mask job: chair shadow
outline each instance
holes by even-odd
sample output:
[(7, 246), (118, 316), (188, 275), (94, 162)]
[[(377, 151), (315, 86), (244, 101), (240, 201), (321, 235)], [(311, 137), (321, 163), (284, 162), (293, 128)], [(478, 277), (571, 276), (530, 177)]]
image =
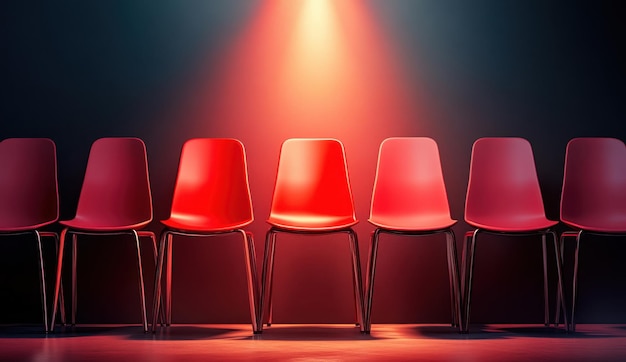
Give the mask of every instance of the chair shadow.
[(511, 337), (550, 338), (583, 338), (587, 339), (596, 338), (612, 338), (619, 337), (618, 335), (610, 333), (598, 332), (584, 332), (580, 331), (574, 332), (567, 332), (562, 325), (558, 327), (549, 326), (549, 327), (534, 325), (530, 325), (528, 326), (496, 326), (493, 328), (506, 334)]
[(327, 326), (285, 325), (277, 325), (275, 324), (270, 327), (264, 327), (263, 333), (248, 337), (251, 339), (285, 341), (355, 341), (383, 339), (372, 335), (360, 333), (358, 327), (350, 326), (339, 326), (331, 325)]
[(449, 340), (474, 340), (497, 339), (506, 338), (506, 336), (501, 333), (490, 328), (486, 325), (472, 325), (470, 329), (469, 333), (460, 333), (458, 327), (425, 325), (418, 325), (409, 329), (414, 333), (414, 338), (423, 338)]
[(150, 331), (146, 333), (128, 335), (126, 338), (130, 340), (197, 340), (222, 339), (245, 339), (249, 336), (253, 335), (252, 330), (243, 330), (239, 328), (226, 328), (197, 325), (176, 325), (167, 327), (159, 327), (154, 333)]
[(9, 325), (0, 325), (0, 339), (9, 338), (21, 338), (28, 339), (47, 338), (50, 334), (45, 332), (43, 325), (15, 325), (11, 324)]

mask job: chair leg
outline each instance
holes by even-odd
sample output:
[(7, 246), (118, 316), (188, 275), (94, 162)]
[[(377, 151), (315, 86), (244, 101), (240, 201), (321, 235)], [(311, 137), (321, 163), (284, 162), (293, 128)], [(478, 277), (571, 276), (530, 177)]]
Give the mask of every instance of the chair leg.
[(578, 279), (579, 259), (579, 255), (580, 247), (582, 236), (582, 229), (577, 235), (575, 251), (573, 283), (572, 296), (571, 322), (571, 328), (572, 332), (575, 332), (576, 325), (575, 324), (575, 310), (577, 295), (577, 288), (578, 290), (577, 283)]
[(39, 274), (40, 282), (40, 287), (44, 325), (45, 332), (47, 333), (49, 329), (48, 322), (48, 314), (46, 292), (45, 274), (44, 269), (43, 256), (41, 238), (39, 232), (35, 230), (34, 232), (37, 240), (38, 253), (39, 257), (39, 262), (40, 276)]
[(252, 234), (248, 234), (244, 231), (240, 229), (239, 232), (242, 234), (244, 242), (244, 248), (246, 259), (247, 278), (249, 302), (253, 333), (260, 333), (258, 325), (257, 298), (257, 287), (258, 283), (256, 271), (256, 259), (254, 250)]
[(138, 235), (136, 231), (132, 229), (132, 232), (136, 242), (138, 267), (139, 285), (142, 313), (142, 322), (144, 333), (148, 333), (147, 314), (146, 309), (145, 288), (144, 283), (142, 263), (141, 252), (140, 240)]
[[(66, 320), (65, 305), (64, 296), (63, 283), (61, 279), (60, 290), (60, 295), (59, 297), (60, 301), (59, 310), (61, 321), (62, 326), (66, 326)], [(55, 249), (58, 256), (59, 250), (59, 236), (55, 233), (51, 233), (52, 236), (55, 240)]]
[[(559, 284), (556, 303), (555, 321), (554, 326), (557, 328), (560, 322), (560, 318), (562, 299), (565, 298), (564, 293)], [(561, 260), (563, 268), (565, 268), (564, 249), (565, 245), (564, 243), (565, 237), (570, 236), (568, 232), (562, 232), (560, 239), (560, 246), (559, 244), (560, 250)]]
[(52, 315), (50, 325), (50, 329), (51, 333), (54, 330), (55, 318), (58, 305), (60, 291), (61, 281), (61, 275), (64, 250), (65, 237), (66, 237), (68, 230), (67, 228), (64, 228), (60, 235), (59, 242), (59, 246), (57, 254), (57, 265), (55, 285), (55, 289), (54, 293)]
[(546, 236), (545, 232), (542, 236), (542, 244), (543, 266), (544, 292), (544, 326), (548, 327), (550, 325), (549, 316), (549, 293), (547, 263), (547, 253)]
[[(166, 307), (160, 308), (160, 303), (162, 299), (161, 286), (161, 280), (164, 260), (166, 247), (166, 241), (168, 237), (168, 232), (164, 231), (161, 237), (156, 265), (154, 287), (153, 307), (152, 322), (152, 333), (156, 332), (157, 320), (157, 315), (159, 314), (159, 310), (164, 311)], [(167, 318), (163, 318), (163, 322), (164, 324)]]
[(364, 333), (371, 333), (371, 313), (374, 289), (373, 291), (374, 283), (379, 237), (381, 231), (378, 227), (373, 233), (372, 231), (369, 253), (369, 257), (367, 267), (365, 298), (365, 311), (364, 322), (365, 324)]
[(461, 296), (463, 297), (465, 293), (466, 274), (467, 262), (467, 247), (469, 246), (471, 237), (472, 237), (474, 232), (473, 231), (469, 231), (465, 233), (464, 238), (464, 247), (462, 251), (462, 257), (460, 270), (461, 274), (460, 282), (461, 284)]
[[(270, 228), (266, 234), (266, 238), (264, 255), (260, 295), (259, 302), (259, 319), (258, 324), (260, 333), (262, 330), (264, 321), (266, 298), (267, 302), (268, 312), (271, 317), (271, 297), (273, 274), (273, 262), (275, 250), (276, 234), (274, 230)], [(271, 320), (268, 320), (268, 326), (271, 326)]]
[(166, 250), (166, 274), (165, 297), (165, 304), (166, 326), (171, 326), (172, 322), (172, 280), (173, 256), (172, 252), (173, 246), (173, 241), (172, 243), (173, 236), (172, 234), (168, 234)]
[(71, 325), (75, 326), (76, 322), (75, 321), (77, 305), (77, 235), (73, 233), (72, 236), (72, 300), (71, 321)]
[(460, 331), (462, 331), (461, 324), (462, 315), (461, 308), (461, 294), (459, 278), (459, 270), (457, 258), (456, 238), (452, 229), (449, 229), (446, 233), (448, 249), (448, 259), (451, 281), (451, 290), (453, 313), (453, 327), (459, 327)]
[[(558, 282), (558, 289), (562, 291), (564, 290), (563, 285), (563, 268), (562, 257), (561, 259), (562, 253), (560, 249), (557, 238), (556, 233), (550, 232), (553, 238), (555, 251), (556, 262), (557, 266)], [(570, 330), (569, 327), (566, 307), (565, 306), (565, 299), (561, 297), (561, 302), (563, 309), (564, 323), (566, 332)]]
[(357, 311), (359, 320), (360, 330), (363, 334), (365, 332), (363, 307), (363, 296), (362, 271), (360, 263), (359, 247), (358, 243), (358, 239), (356, 234), (351, 228), (348, 231), (350, 238), (352, 253), (354, 278), (356, 281), (354, 285), (356, 297)]
[[(158, 256), (158, 248), (155, 234), (151, 231), (141, 230), (143, 231), (137, 231), (137, 233), (140, 238), (143, 237), (147, 237), (151, 239), (153, 247), (153, 255), (155, 266), (156, 267), (157, 260)], [(159, 309), (161, 319), (161, 323), (165, 323), (165, 312), (163, 308)], [(160, 304), (160, 306), (163, 306), (164, 304), (161, 299)], [(160, 294), (160, 298), (162, 299), (164, 295)]]
[(480, 229), (476, 229), (469, 240), (466, 238), (466, 250), (465, 250), (468, 263), (467, 262), (465, 273), (465, 279), (466, 277), (464, 295), (465, 321), (464, 325), (462, 329), (463, 333), (468, 333), (469, 331), (470, 312), (471, 306), (471, 297), (474, 267), (476, 246), (477, 236)]

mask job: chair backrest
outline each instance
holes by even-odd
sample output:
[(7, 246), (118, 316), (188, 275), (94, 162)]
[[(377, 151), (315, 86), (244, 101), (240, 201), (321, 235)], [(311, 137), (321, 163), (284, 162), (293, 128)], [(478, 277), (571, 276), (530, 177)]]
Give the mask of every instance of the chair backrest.
[(124, 226), (152, 221), (152, 203), (148, 172), (146, 148), (144, 142), (137, 138), (100, 138), (93, 143), (89, 155), (88, 162), (76, 212), (76, 218), (88, 223), (92, 223), (96, 226)]
[(612, 231), (609, 225), (613, 224), (616, 219), (621, 219), (622, 231), (626, 231), (624, 222), (626, 218), (626, 147), (622, 141), (614, 138), (576, 138), (569, 141), (566, 152), (561, 202), (560, 209), (562, 222), (585, 225), (593, 227), (599, 231)]
[(475, 142), (472, 149), (470, 170), (465, 209), (465, 218), (468, 223), (487, 224), (503, 221), (520, 221), (531, 218), (540, 217), (545, 218), (544, 206), (535, 166), (534, 157), (530, 143), (522, 138), (481, 138)]
[(245, 153), (243, 144), (235, 139), (213, 139), (206, 138), (188, 140), (184, 145), (182, 150), (171, 210), (171, 217), (183, 219), (188, 223), (212, 229), (220, 229), (232, 226), (242, 226), (253, 221), (253, 214), (249, 187)]
[(296, 139), (287, 139), (282, 145), (279, 160), (277, 175), (270, 214), (270, 219), (275, 215), (286, 214), (299, 215), (305, 218), (309, 215), (318, 216), (334, 216), (348, 218), (355, 222), (356, 220), (343, 143), (335, 139)]
[(437, 144), (433, 139), (424, 137), (408, 137), (406, 138), (389, 138), (384, 140), (380, 146), (375, 180), (370, 211), (370, 219), (375, 218), (379, 215), (397, 216), (408, 215), (420, 216), (418, 215), (430, 216), (434, 214), (450, 216), (448, 200), (440, 160)]
[(0, 231), (23, 230), (33, 228), (54, 222), (58, 219), (59, 210), (58, 205), (58, 193), (56, 147), (52, 140), (45, 138), (13, 138), (0, 141)]

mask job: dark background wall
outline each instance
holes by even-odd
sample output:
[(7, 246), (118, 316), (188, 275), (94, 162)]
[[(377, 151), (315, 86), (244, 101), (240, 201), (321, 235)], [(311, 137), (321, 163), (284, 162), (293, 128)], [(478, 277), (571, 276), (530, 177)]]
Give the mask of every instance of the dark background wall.
[[(239, 137), (247, 147), (256, 220), (249, 229), (255, 233), (259, 266), (262, 260), (263, 240), (280, 141), (293, 136), (330, 136), (345, 140), (353, 185), (363, 265), (366, 259), (371, 228), (366, 222), (379, 142), (389, 136), (429, 136), (439, 144), (453, 217), (462, 220), (471, 146), (477, 138), (487, 136), (521, 136), (532, 142), (548, 217), (557, 220), (565, 145), (570, 138), (582, 136), (608, 136), (626, 139), (623, 123), (626, 112), (626, 35), (620, 2), (494, 1), (362, 1), (401, 71), (403, 84), (414, 96), (420, 112), (403, 115), (403, 125), (390, 124), (382, 113), (375, 133), (360, 129), (286, 130), (260, 119), (254, 134), (219, 117), (186, 117), (185, 103), (195, 79), (218, 83), (220, 64), (264, 3), (257, 1), (5, 1), (1, 2), (2, 94), (0, 105), (0, 137), (50, 137), (57, 143), (62, 220), (73, 217), (90, 145), (97, 138), (111, 136), (137, 136), (147, 143), (156, 220), (149, 228), (159, 232), (158, 220), (167, 217), (180, 149), (185, 140), (194, 137)], [(284, 237), (279, 240), (275, 296), (275, 322), (350, 322), (353, 317), (347, 242), (331, 238)], [(443, 242), (435, 238), (412, 239), (385, 237), (380, 246), (373, 322), (448, 322), (449, 302)], [(243, 254), (235, 237), (175, 243), (174, 322), (244, 322), (248, 321)], [(485, 238), (478, 250), (472, 320), (478, 322), (542, 322), (541, 245), (537, 239)], [(87, 237), (79, 243), (79, 322), (140, 322), (132, 242)], [(625, 322), (626, 280), (620, 260), (625, 251), (622, 239), (599, 239), (584, 245), (577, 318), (579, 322)], [(0, 271), (2, 322), (40, 321), (34, 247), (24, 239), (3, 240)], [(150, 243), (143, 243), (148, 292), (150, 296), (153, 266)], [(461, 221), (455, 229), (460, 247), (467, 225)], [(54, 269), (53, 246), (47, 245), (47, 268)], [(555, 272), (551, 272), (551, 287), (555, 288)], [(246, 100), (234, 106), (246, 108)]]

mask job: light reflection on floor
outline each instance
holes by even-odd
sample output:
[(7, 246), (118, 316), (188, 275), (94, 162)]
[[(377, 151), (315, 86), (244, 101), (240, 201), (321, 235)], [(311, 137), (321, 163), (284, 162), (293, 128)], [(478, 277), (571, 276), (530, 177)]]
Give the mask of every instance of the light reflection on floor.
[(581, 361), (626, 361), (626, 325), (577, 325), (577, 333), (567, 334), (560, 328), (547, 328), (535, 325), (473, 325), (470, 334), (462, 335), (448, 325), (407, 325), (373, 325), (371, 335), (360, 334), (358, 328), (348, 325), (274, 325), (266, 329), (262, 335), (252, 335), (250, 325), (178, 325), (161, 329), (154, 334), (144, 334), (139, 326), (81, 326), (63, 329), (48, 335), (42, 334), (40, 326), (0, 326), (0, 361), (190, 361), (223, 360), (235, 361), (254, 360), (313, 361), (401, 361), (406, 360), (449, 361), (535, 361), (554, 360)]

